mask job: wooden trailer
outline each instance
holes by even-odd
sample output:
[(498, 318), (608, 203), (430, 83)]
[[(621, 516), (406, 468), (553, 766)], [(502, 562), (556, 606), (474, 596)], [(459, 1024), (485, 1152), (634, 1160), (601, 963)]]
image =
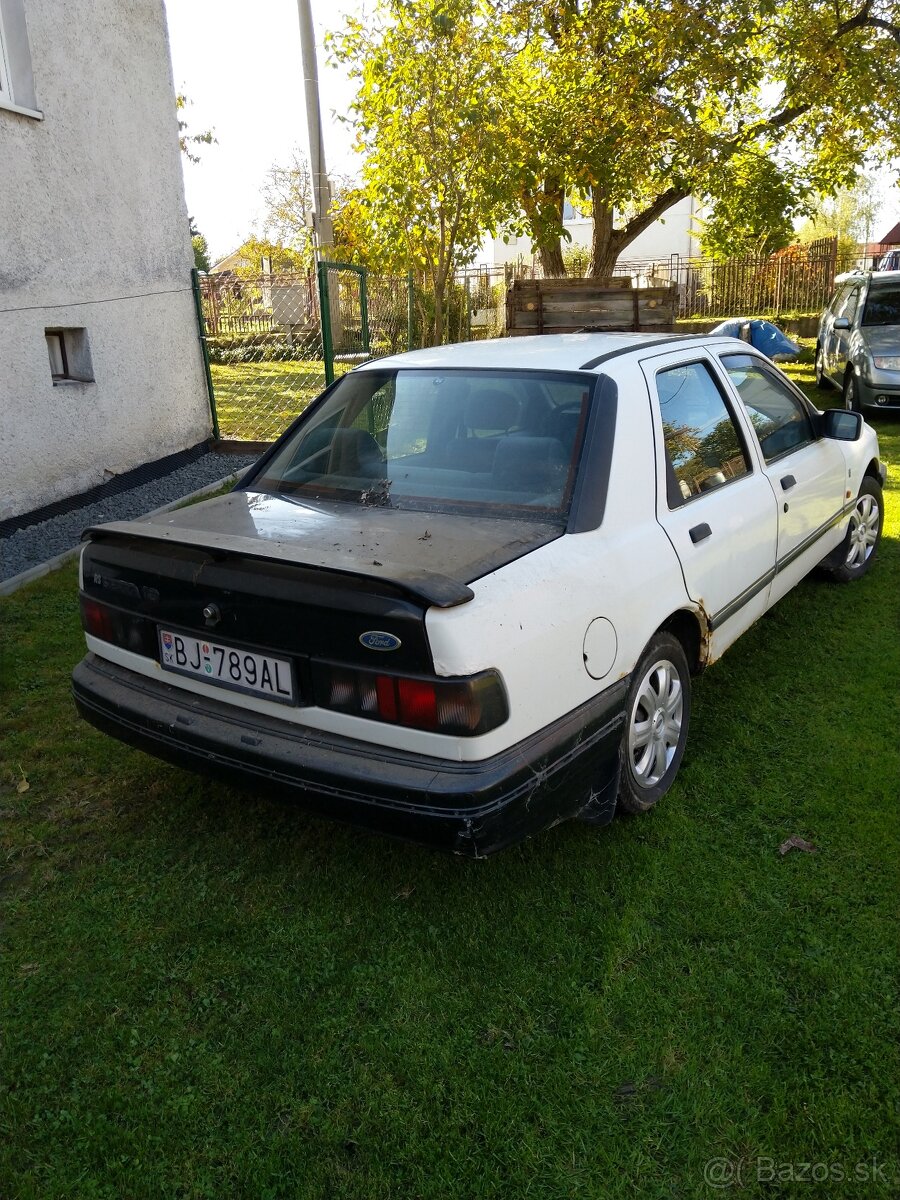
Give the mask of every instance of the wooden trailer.
[(675, 286), (632, 287), (629, 276), (602, 279), (520, 279), (513, 281), (506, 298), (507, 336), (559, 333), (623, 331), (670, 332), (674, 329), (677, 296)]

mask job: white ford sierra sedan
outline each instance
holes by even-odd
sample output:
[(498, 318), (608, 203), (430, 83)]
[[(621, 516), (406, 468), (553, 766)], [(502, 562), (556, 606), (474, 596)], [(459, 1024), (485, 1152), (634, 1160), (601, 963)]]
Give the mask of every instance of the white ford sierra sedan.
[(89, 529), (81, 560), (81, 608), (88, 652), (72, 677), (77, 707), (92, 725), (155, 755), (238, 782), (287, 791), (317, 813), (479, 857), (568, 817), (606, 823), (616, 810), (646, 811), (670, 789), (683, 757), (690, 718), (692, 679), (815, 566), (841, 581), (856, 580), (870, 569), (881, 537), (883, 478), (876, 435), (856, 411), (817, 411), (777, 368), (742, 341), (713, 337), (576, 334), (490, 341), (418, 351), (364, 364), (338, 380), (296, 421), (229, 494), (173, 512)]

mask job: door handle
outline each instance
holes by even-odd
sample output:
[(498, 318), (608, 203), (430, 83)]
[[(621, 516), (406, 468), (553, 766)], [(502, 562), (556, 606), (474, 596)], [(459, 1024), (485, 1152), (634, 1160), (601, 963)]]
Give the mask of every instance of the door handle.
[(786, 491), (792, 489), (796, 484), (796, 478), (790, 474), (781, 478), (780, 482), (782, 489)]
[(705, 539), (711, 536), (711, 528), (706, 522), (690, 528), (689, 532), (692, 542), (696, 544)]

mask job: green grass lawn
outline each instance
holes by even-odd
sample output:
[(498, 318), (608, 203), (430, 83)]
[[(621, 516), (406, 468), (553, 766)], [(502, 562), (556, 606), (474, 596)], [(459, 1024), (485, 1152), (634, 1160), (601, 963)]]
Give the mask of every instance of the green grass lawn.
[[(703, 1179), (708, 1162), (724, 1157), (740, 1172), (739, 1196), (895, 1197), (900, 1189), (896, 1036), (900, 641), (900, 421), (883, 421), (879, 432), (891, 472), (887, 526), (877, 567), (855, 586), (805, 581), (698, 681), (689, 747), (678, 783), (655, 812), (599, 830), (569, 823), (483, 863), (459, 860), (312, 819), (288, 804), (249, 796), (169, 767), (100, 735), (74, 717), (67, 675), (82, 653), (71, 568), (0, 602), (4, 933), (1, 1195), (5, 1197), (391, 1198), (570, 1197), (703, 1197), (717, 1194)], [(814, 842), (817, 854), (777, 852), (792, 833)]]
[[(318, 360), (250, 363), (227, 365), (210, 364), (221, 438), (250, 441), (274, 441), (285, 429), (325, 387), (324, 363)], [(338, 376), (347, 370), (352, 364), (335, 363), (335, 371)]]

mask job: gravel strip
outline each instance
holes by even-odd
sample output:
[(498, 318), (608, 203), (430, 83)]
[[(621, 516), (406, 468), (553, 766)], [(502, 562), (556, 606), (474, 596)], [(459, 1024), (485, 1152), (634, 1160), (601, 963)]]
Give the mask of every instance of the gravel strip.
[(8, 579), (78, 545), (82, 531), (89, 526), (109, 521), (134, 519), (191, 493), (235, 471), (242, 471), (256, 461), (257, 455), (239, 455), (208, 453), (195, 461), (159, 479), (18, 531), (0, 541), (0, 580)]

